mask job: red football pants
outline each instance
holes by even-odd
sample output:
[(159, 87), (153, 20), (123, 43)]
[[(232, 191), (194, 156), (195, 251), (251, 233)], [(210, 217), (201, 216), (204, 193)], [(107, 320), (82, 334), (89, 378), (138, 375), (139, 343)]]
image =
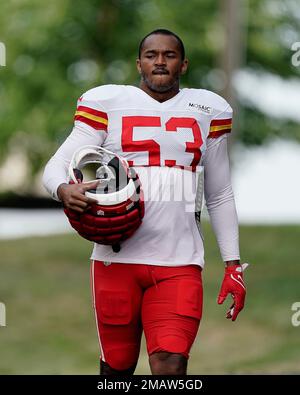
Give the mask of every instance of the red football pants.
[(162, 351), (181, 354), (188, 358), (190, 350), (197, 333), (202, 313), (202, 290), (201, 267), (194, 265), (175, 267), (168, 267), (140, 264), (111, 263), (107, 265), (100, 261), (92, 261), (91, 276), (94, 306), (101, 353), (101, 359), (117, 370), (125, 370), (136, 364), (139, 356), (141, 337), (144, 329), (147, 346), (148, 355)]

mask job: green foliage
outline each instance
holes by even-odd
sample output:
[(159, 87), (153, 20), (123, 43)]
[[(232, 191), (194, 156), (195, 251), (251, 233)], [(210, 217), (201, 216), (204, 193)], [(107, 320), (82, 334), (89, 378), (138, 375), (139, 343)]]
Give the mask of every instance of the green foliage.
[[(5, 43), (7, 50), (7, 67), (0, 67), (0, 160), (4, 160), (10, 143), (18, 144), (27, 153), (33, 175), (37, 173), (55, 150), (64, 140), (71, 130), (76, 102), (81, 93), (94, 86), (109, 83), (138, 84), (135, 62), (139, 40), (152, 29), (162, 27), (174, 30), (183, 38), (190, 61), (190, 70), (182, 80), (182, 85), (207, 88), (216, 91), (217, 87), (211, 77), (211, 71), (216, 69), (222, 46), (223, 31), (221, 25), (219, 4), (211, 0), (143, 0), (90, 0), (86, 2), (78, 0), (55, 0), (46, 3), (40, 0), (13, 0), (0, 3), (0, 41)], [(249, 0), (247, 46), (247, 65), (256, 70), (268, 71), (286, 78), (299, 76), (299, 69), (292, 66), (290, 61), (291, 53), (288, 37), (298, 31), (297, 17), (292, 11), (293, 0), (282, 2), (278, 0)], [(274, 135), (283, 135), (300, 140), (299, 125), (282, 121), (279, 128), (278, 123), (242, 102), (240, 111), (245, 115), (239, 119), (239, 139), (246, 144), (260, 144), (267, 138)]]

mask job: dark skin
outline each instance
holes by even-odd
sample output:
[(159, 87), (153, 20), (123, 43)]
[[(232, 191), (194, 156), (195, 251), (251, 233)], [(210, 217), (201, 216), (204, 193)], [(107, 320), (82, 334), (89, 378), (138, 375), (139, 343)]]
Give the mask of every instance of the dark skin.
[(57, 190), (57, 194), (59, 198), (62, 202), (65, 207), (73, 210), (79, 213), (82, 213), (86, 211), (90, 208), (92, 204), (97, 202), (96, 200), (89, 198), (85, 196), (85, 191), (90, 189), (94, 189), (97, 187), (98, 181), (94, 182), (75, 184), (68, 184), (64, 183), (59, 186)]
[[(161, 103), (168, 100), (179, 93), (180, 76), (186, 72), (188, 65), (188, 59), (182, 59), (179, 43), (176, 38), (170, 35), (154, 34), (145, 39), (140, 58), (136, 60), (137, 69), (141, 77), (140, 88), (151, 97)], [(157, 352), (149, 356), (149, 362), (152, 374), (157, 375), (186, 375), (187, 369), (187, 359), (181, 354), (165, 352)], [(65, 206), (81, 213), (88, 209), (94, 201), (84, 196), (85, 191), (97, 185), (90, 183), (89, 185), (77, 184), (70, 185), (66, 184), (61, 184), (58, 189), (58, 196)], [(123, 372), (117, 371), (107, 364), (102, 363), (100, 373), (106, 375), (126, 374), (130, 375), (134, 374), (135, 366), (134, 366)], [(240, 263), (239, 259), (225, 262), (228, 267)]]
[(186, 72), (188, 65), (188, 59), (182, 59), (182, 56), (179, 44), (176, 37), (158, 34), (147, 37), (143, 45), (140, 58), (136, 62), (138, 71), (141, 76), (140, 87), (143, 90), (154, 99), (160, 102), (163, 102), (175, 96), (179, 92), (180, 76)]

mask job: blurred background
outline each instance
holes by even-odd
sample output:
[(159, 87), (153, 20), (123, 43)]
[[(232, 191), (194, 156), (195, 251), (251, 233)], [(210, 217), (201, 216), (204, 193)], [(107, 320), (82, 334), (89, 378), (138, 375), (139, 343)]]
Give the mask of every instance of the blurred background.
[[(300, 186), (298, 174), (300, 167), (300, 9), (298, 0), (110, 0), (54, 0), (46, 3), (40, 0), (12, 0), (0, 3), (0, 299), (2, 315), (0, 319), (0, 374), (98, 374), (98, 343), (89, 285), (89, 258), (92, 246), (72, 232), (58, 203), (49, 199), (40, 182), (45, 164), (71, 131), (77, 98), (85, 91), (95, 86), (110, 83), (138, 85), (139, 81), (135, 66), (139, 42), (144, 35), (157, 28), (167, 28), (177, 33), (184, 41), (191, 66), (182, 81), (182, 87), (205, 88), (223, 95), (235, 109), (234, 128), (230, 141), (232, 178), (240, 224), (240, 243), (242, 260), (252, 263), (246, 273), (248, 296), (246, 307), (235, 323), (225, 320), (226, 306), (217, 306), (216, 299), (223, 274), (222, 261), (206, 213), (203, 217), (207, 266), (203, 274), (205, 298), (203, 319), (190, 357), (189, 370), (190, 374), (267, 373), (300, 373), (300, 331), (297, 310), (300, 306), (300, 256), (298, 248), (300, 233)], [(150, 374), (144, 341), (136, 374)]]

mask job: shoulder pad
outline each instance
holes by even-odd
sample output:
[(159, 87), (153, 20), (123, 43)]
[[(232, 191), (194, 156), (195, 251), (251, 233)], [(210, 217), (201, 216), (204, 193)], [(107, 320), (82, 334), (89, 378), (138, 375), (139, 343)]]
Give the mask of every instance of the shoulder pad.
[(193, 100), (198, 101), (202, 105), (206, 105), (212, 108), (212, 113), (215, 113), (225, 111), (232, 111), (232, 110), (229, 104), (224, 98), (217, 94), (211, 91), (204, 89), (188, 89), (189, 93), (189, 94)]
[(83, 94), (79, 100), (85, 101), (88, 102), (93, 102), (105, 109), (108, 109), (113, 101), (121, 94), (122, 90), (122, 86), (118, 85), (108, 84), (110, 85), (104, 85), (93, 88), (87, 91)]

